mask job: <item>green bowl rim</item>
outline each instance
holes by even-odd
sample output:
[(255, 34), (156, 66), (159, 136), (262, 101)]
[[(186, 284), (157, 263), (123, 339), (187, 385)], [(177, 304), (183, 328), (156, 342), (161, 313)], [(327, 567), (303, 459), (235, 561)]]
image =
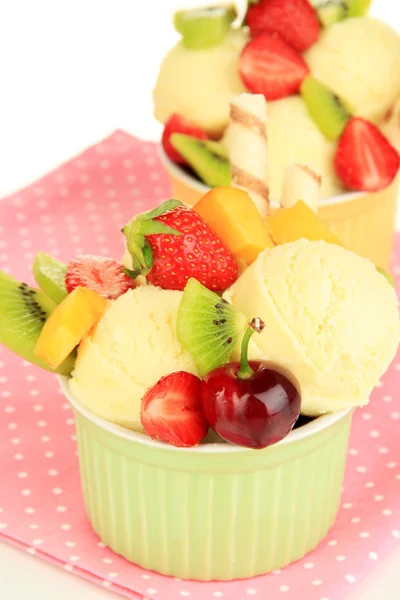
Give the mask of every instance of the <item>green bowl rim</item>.
[[(68, 382), (70, 378), (66, 376), (57, 376), (60, 387), (63, 393), (68, 400), (72, 407), (93, 424), (110, 433), (126, 440), (147, 446), (178, 452), (213, 453), (221, 454), (234, 453), (245, 453), (254, 452), (253, 449), (236, 446), (230, 444), (212, 443), (200, 445), (188, 448), (181, 448), (155, 440), (144, 434), (133, 431), (115, 424), (96, 415), (91, 411), (84, 407), (73, 395), (70, 390)], [(274, 447), (294, 443), (308, 437), (316, 434), (329, 428), (348, 415), (354, 408), (349, 408), (339, 412), (322, 415), (301, 427), (290, 432), (288, 436), (274, 445)]]
[[(211, 188), (206, 185), (187, 173), (167, 156), (161, 144), (158, 144), (158, 155), (165, 168), (179, 179), (192, 188), (204, 194), (206, 194)], [(321, 206), (330, 206), (357, 199), (357, 197), (371, 193), (372, 192), (358, 191), (349, 191), (333, 196), (320, 199), (318, 204)], [(276, 200), (272, 200), (271, 203), (272, 207), (279, 208), (281, 204)]]

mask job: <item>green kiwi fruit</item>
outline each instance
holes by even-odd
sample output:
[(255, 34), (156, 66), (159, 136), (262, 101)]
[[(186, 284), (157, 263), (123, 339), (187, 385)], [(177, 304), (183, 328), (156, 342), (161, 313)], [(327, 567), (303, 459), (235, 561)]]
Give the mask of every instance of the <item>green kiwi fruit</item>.
[(175, 133), (171, 135), (170, 141), (172, 145), (185, 159), (196, 174), (204, 183), (211, 187), (222, 186), (229, 186), (231, 181), (230, 164), (226, 149), (222, 143), (208, 140), (203, 140), (187, 135)]
[(373, 0), (346, 0), (345, 3), (347, 7), (347, 11), (346, 16), (349, 17), (360, 17), (365, 15), (368, 11)]
[(182, 40), (183, 44), (186, 48), (195, 50), (204, 49), (219, 45), (224, 39), (237, 15), (236, 7), (233, 5), (223, 5), (219, 6), (213, 6), (188, 10), (181, 10), (175, 13), (173, 20), (175, 29), (182, 35)]
[(395, 284), (393, 276), (388, 272), (385, 270), (379, 267), (376, 267), (377, 271), (385, 277), (389, 284), (393, 287), (395, 287)]
[(44, 293), (57, 304), (58, 304), (64, 300), (68, 294), (65, 284), (65, 279), (67, 266), (53, 257), (43, 252), (39, 252), (36, 256), (33, 265), (33, 274), (36, 282)]
[(47, 318), (56, 307), (56, 303), (45, 295), (41, 290), (35, 289), (15, 279), (4, 272), (0, 270), (0, 342), (16, 354), (28, 361), (46, 370), (64, 375), (70, 374), (73, 368), (75, 359), (74, 355), (70, 355), (55, 371), (48, 367), (42, 360), (35, 356), (34, 350), (41, 331)]
[(301, 85), (300, 91), (310, 114), (316, 124), (326, 138), (332, 141), (336, 141), (341, 135), (347, 123), (351, 116), (343, 103), (334, 93), (312, 76), (308, 76), (304, 80)]
[(311, 0), (311, 3), (317, 11), (318, 17), (323, 27), (328, 27), (339, 21), (340, 21), (346, 18), (347, 11), (346, 0)]
[(364, 16), (368, 11), (372, 0), (310, 0), (312, 5), (316, 10), (320, 21), (323, 27), (328, 27), (339, 21), (343, 20), (347, 18)]
[(243, 334), (248, 324), (246, 316), (216, 294), (206, 288), (195, 279), (191, 277), (186, 286), (178, 309), (177, 322), (177, 336), (180, 343), (192, 354), (201, 377), (215, 368), (228, 362), (234, 347)]

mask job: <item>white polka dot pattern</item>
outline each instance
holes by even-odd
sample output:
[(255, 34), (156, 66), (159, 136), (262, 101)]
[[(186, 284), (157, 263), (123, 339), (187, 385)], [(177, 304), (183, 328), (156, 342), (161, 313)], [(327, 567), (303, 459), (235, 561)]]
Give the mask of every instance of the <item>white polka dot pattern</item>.
[[(355, 413), (341, 508), (334, 527), (320, 547), (302, 560), (269, 576), (259, 577), (251, 581), (195, 583), (146, 572), (113, 554), (92, 531), (86, 519), (80, 489), (72, 413), (51, 376), (14, 356), (0, 346), (0, 471), (2, 478), (0, 489), (0, 538), (21, 547), (28, 553), (54, 562), (76, 576), (85, 577), (114, 592), (141, 600), (156, 598), (160, 600), (211, 600), (219, 598), (226, 600), (298, 598), (298, 589), (309, 600), (343, 600), (354, 588), (400, 541), (400, 463), (397, 450), (400, 431), (400, 400), (397, 393), (400, 376), (400, 356), (375, 392), (370, 406)], [(120, 131), (25, 190), (0, 202), (0, 268), (31, 284), (30, 262), (39, 249), (67, 261), (78, 252), (105, 253), (119, 259), (124, 251), (120, 227), (136, 213), (150, 208), (169, 196), (168, 180), (159, 163), (155, 145), (135, 140)], [(400, 262), (400, 237), (396, 241), (396, 254)]]

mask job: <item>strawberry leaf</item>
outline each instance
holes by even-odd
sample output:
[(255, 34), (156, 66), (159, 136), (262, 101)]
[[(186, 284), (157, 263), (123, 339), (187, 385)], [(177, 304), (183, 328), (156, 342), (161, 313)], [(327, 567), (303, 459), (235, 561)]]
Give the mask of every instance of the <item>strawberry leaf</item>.
[(136, 279), (141, 273), (141, 271), (135, 270), (131, 270), (127, 268), (123, 267), (122, 270), (126, 275), (132, 279)]
[(140, 223), (138, 228), (141, 235), (145, 236), (150, 235), (158, 234), (173, 235), (183, 235), (180, 231), (172, 228), (164, 223), (160, 221), (147, 220)]
[(153, 255), (151, 247), (148, 241), (145, 238), (145, 241), (143, 249), (143, 254), (147, 267), (150, 271), (153, 265)]
[(165, 202), (159, 206), (152, 210), (139, 216), (138, 219), (145, 221), (151, 220), (157, 217), (162, 215), (166, 212), (183, 205), (179, 200), (172, 199)]

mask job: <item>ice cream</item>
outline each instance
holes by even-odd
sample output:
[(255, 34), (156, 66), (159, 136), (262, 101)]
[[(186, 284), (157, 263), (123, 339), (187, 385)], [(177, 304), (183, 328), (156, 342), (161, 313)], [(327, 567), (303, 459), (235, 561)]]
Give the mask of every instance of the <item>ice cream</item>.
[(199, 50), (187, 50), (181, 41), (167, 54), (162, 63), (153, 95), (154, 107), (154, 113), (157, 120), (164, 123), (172, 113), (176, 113), (197, 123), (201, 128), (214, 135), (221, 135), (228, 122), (229, 116), (229, 101), (235, 96), (246, 91), (238, 73), (238, 62), (240, 53), (248, 40), (248, 33), (244, 30), (232, 30), (220, 45), (210, 48)]
[(400, 325), (395, 291), (371, 262), (335, 245), (324, 242), (310, 242), (303, 239), (292, 243), (265, 250), (226, 293), (224, 297), (250, 318), (257, 315), (265, 322), (265, 329), (261, 334), (253, 336), (250, 354), (253, 359), (262, 357), (289, 369), (300, 383), (302, 392), (302, 413), (313, 416), (367, 403), (372, 390), (393, 359), (400, 340)]
[(196, 374), (196, 368), (192, 356), (182, 348), (176, 338), (176, 316), (182, 293), (149, 286), (144, 286), (127, 292), (114, 302), (91, 334), (83, 340), (80, 345), (75, 368), (70, 383), (71, 392), (89, 409), (100, 416), (131, 429), (142, 431), (140, 416), (141, 401), (146, 391), (164, 375), (181, 370)]
[(333, 196), (343, 192), (344, 188), (332, 168), (335, 151), (335, 144), (325, 138), (309, 115), (303, 99), (299, 96), (292, 96), (284, 99), (268, 103), (268, 137), (270, 161), (269, 174), (270, 198), (279, 201), (287, 167), (295, 163), (307, 164), (321, 175), (320, 198)]
[(391, 108), (386, 116), (382, 126), (382, 131), (388, 138), (392, 144), (397, 150), (400, 154), (400, 94), (399, 96), (394, 104)]
[[(233, 26), (223, 41), (216, 45), (196, 50), (186, 48), (182, 41), (170, 51), (163, 61), (153, 95), (155, 118), (165, 125), (162, 143), (165, 153), (171, 160), (191, 167), (198, 177), (208, 185), (227, 185), (221, 179), (212, 184), (199, 170), (199, 162), (208, 166), (215, 163), (214, 151), (201, 144), (195, 158), (169, 140), (174, 133), (193, 135), (190, 130), (196, 125), (202, 135), (221, 139), (228, 152), (227, 160), (237, 167), (238, 151), (231, 156), (231, 126), (228, 122), (229, 105), (245, 91), (264, 95), (268, 102), (267, 134), (269, 143), (268, 165), (263, 161), (266, 173), (256, 173), (260, 181), (268, 181), (271, 201), (279, 201), (285, 170), (294, 163), (305, 164), (323, 176), (319, 199), (335, 196), (349, 190), (374, 192), (387, 187), (394, 179), (396, 158), (390, 157), (389, 141), (397, 148), (399, 144), (395, 126), (385, 121), (400, 92), (400, 37), (393, 29), (378, 20), (361, 15), (367, 12), (368, 4), (359, 7), (356, 18), (348, 18), (334, 10), (328, 15), (329, 8), (318, 3), (314, 14), (306, 4), (278, 1), (249, 4), (246, 21), (249, 28)], [(349, 170), (358, 174), (350, 179), (343, 168), (338, 168), (335, 160), (342, 136), (349, 122), (360, 117), (372, 123), (373, 128), (355, 129), (346, 161), (352, 160)], [(380, 127), (388, 138), (385, 149), (381, 148), (372, 159), (363, 161), (362, 157), (374, 154), (359, 152), (370, 132), (377, 139)], [(379, 171), (379, 180), (372, 185), (367, 163), (372, 171)], [(385, 155), (385, 167), (379, 167), (379, 156)], [(387, 178), (385, 172), (390, 164), (394, 165)], [(320, 28), (321, 15), (324, 11), (324, 27)], [(199, 22), (199, 36), (205, 26)], [(234, 169), (231, 184), (236, 185)], [(307, 33), (306, 22), (312, 28)], [(186, 123), (178, 122), (179, 115)]]
[(380, 123), (400, 92), (400, 36), (387, 25), (380, 21), (369, 17), (349, 19), (335, 24), (323, 31), (318, 41), (310, 48), (305, 57), (313, 75), (349, 104), (354, 115), (363, 117), (375, 123)]

